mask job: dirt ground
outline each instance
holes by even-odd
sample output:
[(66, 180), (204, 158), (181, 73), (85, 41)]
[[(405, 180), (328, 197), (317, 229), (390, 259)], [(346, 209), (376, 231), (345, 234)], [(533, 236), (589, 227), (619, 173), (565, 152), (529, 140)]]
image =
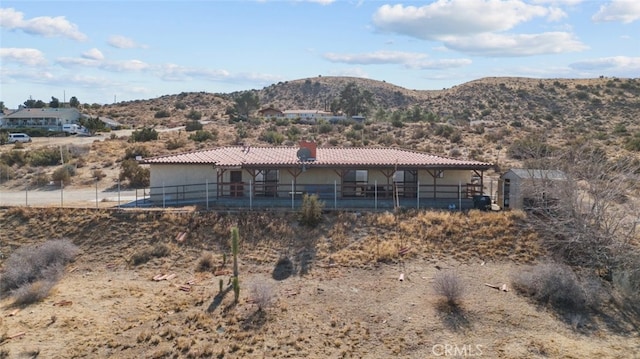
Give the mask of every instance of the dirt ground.
[[(148, 222), (149, 215), (100, 212), (93, 218), (82, 218), (75, 229), (65, 227), (66, 219), (86, 213), (47, 209), (47, 213), (24, 212), (15, 209), (0, 211), (0, 250), (6, 258), (17, 246), (41, 243), (54, 233), (72, 240), (81, 250), (75, 261), (67, 266), (64, 277), (44, 301), (24, 307), (12, 307), (10, 298), (0, 301), (0, 356), (4, 358), (39, 357), (44, 358), (400, 358), (476, 357), (493, 358), (640, 358), (640, 338), (633, 326), (614, 328), (606, 323), (590, 322), (589, 334), (581, 333), (546, 309), (537, 307), (513, 291), (504, 292), (488, 287), (485, 283), (510, 286), (510, 277), (523, 265), (508, 258), (483, 260), (473, 254), (474, 248), (466, 249), (468, 255), (456, 256), (443, 252), (419, 253), (407, 259), (368, 263), (354, 260), (352, 266), (321, 253), (323, 246), (339, 237), (336, 227), (344, 217), (331, 218), (319, 229), (310, 232), (316, 251), (307, 253), (309, 246), (299, 243), (288, 247), (272, 239), (262, 243), (251, 235), (262, 232), (267, 239), (271, 228), (258, 221), (255, 232), (244, 234), (239, 266), (241, 286), (239, 304), (233, 304), (233, 291), (218, 297), (220, 279), (226, 289), (229, 282), (231, 265), (227, 263), (218, 273), (195, 271), (203, 252), (212, 253), (217, 264), (222, 265), (222, 251), (216, 248), (216, 226), (208, 222), (210, 237), (198, 237), (194, 229), (182, 244), (175, 239), (181, 227), (168, 225), (174, 218), (166, 216), (160, 221)], [(455, 270), (465, 285), (466, 290), (460, 311), (446, 312), (433, 289), (433, 279), (439, 271)], [(168, 246), (171, 254), (134, 267), (129, 260), (133, 254), (158, 243)], [(356, 252), (355, 240), (380, 230), (366, 227), (363, 218), (347, 234), (351, 244), (333, 254), (347, 255), (344, 251)], [(258, 283), (269, 291), (272, 304), (259, 311), (252, 290)], [(24, 232), (26, 237), (10, 236), (10, 227)], [(158, 275), (171, 275), (168, 280), (153, 280)]]

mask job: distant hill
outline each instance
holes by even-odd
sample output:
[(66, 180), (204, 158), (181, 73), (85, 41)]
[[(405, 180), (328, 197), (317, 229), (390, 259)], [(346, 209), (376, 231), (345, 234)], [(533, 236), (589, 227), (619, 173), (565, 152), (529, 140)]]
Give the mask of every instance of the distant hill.
[[(325, 146), (399, 146), (454, 157), (465, 157), (511, 165), (519, 165), (518, 161), (505, 155), (509, 146), (520, 139), (537, 134), (552, 146), (561, 147), (583, 140), (593, 140), (614, 155), (640, 150), (640, 79), (599, 78), (583, 79), (483, 78), (446, 89), (429, 91), (407, 89), (382, 81), (349, 77), (326, 77), (325, 76), (277, 83), (255, 91), (259, 95), (261, 107), (273, 106), (281, 110), (296, 109), (326, 109), (348, 83), (354, 83), (361, 89), (371, 92), (373, 101), (364, 126), (340, 124), (322, 128), (295, 123), (266, 121), (258, 119), (245, 124), (233, 123), (225, 113), (241, 92), (218, 94), (202, 92), (183, 93), (146, 100), (123, 102), (91, 110), (93, 115), (107, 116), (134, 128), (145, 126), (175, 127), (184, 125), (190, 112), (197, 111), (207, 123), (206, 127), (221, 133), (215, 143), (201, 143), (197, 147), (232, 144), (242, 142), (258, 145), (273, 144), (294, 144), (300, 138), (310, 138)], [(194, 149), (193, 145), (172, 150)]]

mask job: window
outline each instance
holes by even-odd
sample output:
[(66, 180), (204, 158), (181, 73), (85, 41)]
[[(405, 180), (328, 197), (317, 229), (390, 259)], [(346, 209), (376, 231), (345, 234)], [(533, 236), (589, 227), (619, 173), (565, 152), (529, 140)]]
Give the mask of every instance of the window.
[(355, 197), (364, 196), (366, 191), (366, 185), (368, 181), (368, 170), (345, 170), (343, 177), (343, 191), (342, 193), (343, 197)]
[(256, 196), (274, 197), (278, 197), (277, 188), (278, 190), (279, 172), (277, 169), (265, 169), (257, 172), (255, 179), (256, 183), (256, 187), (255, 192)]
[(402, 170), (394, 172), (394, 182), (397, 188), (397, 192), (399, 196), (415, 198), (417, 194), (417, 181), (418, 177), (417, 170)]

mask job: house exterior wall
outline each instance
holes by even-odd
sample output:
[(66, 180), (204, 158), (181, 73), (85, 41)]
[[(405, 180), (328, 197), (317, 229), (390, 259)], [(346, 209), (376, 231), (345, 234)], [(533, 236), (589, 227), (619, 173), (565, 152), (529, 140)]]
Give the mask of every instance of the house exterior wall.
[[(213, 197), (229, 195), (229, 186), (232, 171), (241, 171), (243, 185), (238, 192), (247, 198), (253, 185), (254, 192), (261, 190), (261, 184), (255, 185), (250, 171), (245, 169), (229, 169), (222, 172), (221, 180), (225, 185), (221, 187), (217, 186), (218, 174), (213, 165), (167, 164), (152, 164), (150, 168), (151, 179), (150, 188), (151, 201), (158, 202), (166, 201), (181, 200), (194, 200), (201, 199), (205, 196)], [(278, 178), (277, 197), (285, 197), (293, 192), (297, 194), (306, 193), (315, 193), (325, 197), (332, 197), (336, 189), (340, 197), (342, 189), (342, 180), (339, 174), (333, 168), (310, 168), (299, 174), (295, 181), (295, 191), (290, 187), (295, 177), (286, 169), (280, 169)], [(459, 184), (466, 185), (471, 181), (471, 170), (443, 170), (443, 176), (436, 179), (436, 199), (457, 197)], [(377, 184), (379, 193), (388, 185), (393, 185), (393, 177), (387, 178), (381, 169), (354, 168), (354, 170), (368, 170), (366, 187), (358, 190), (373, 192)], [(418, 170), (418, 181), (420, 189), (407, 192), (412, 192), (414, 198), (418, 191), (422, 198), (433, 198), (433, 177), (425, 170)], [(401, 186), (400, 193), (402, 197), (405, 193)], [(353, 188), (350, 193), (354, 195)]]
[[(163, 202), (163, 194), (166, 200), (170, 201), (177, 199), (201, 199), (204, 191), (208, 190), (210, 195), (215, 194), (216, 172), (212, 165), (167, 164), (155, 164), (150, 167), (150, 196), (152, 201), (158, 202)], [(212, 185), (207, 187), (207, 183)]]

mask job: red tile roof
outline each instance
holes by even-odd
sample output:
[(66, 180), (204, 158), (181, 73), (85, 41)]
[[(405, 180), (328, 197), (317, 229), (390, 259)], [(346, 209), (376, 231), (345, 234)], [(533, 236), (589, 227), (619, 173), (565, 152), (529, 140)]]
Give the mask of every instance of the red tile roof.
[[(403, 167), (461, 168), (468, 169), (487, 169), (494, 166), (490, 163), (477, 161), (452, 159), (410, 150), (395, 148), (363, 147), (346, 148), (334, 147), (318, 147), (315, 161), (307, 162), (309, 167)], [(298, 167), (301, 163), (297, 157), (298, 146), (261, 147), (227, 146), (201, 151), (155, 157), (144, 159), (141, 163), (150, 164), (210, 164), (222, 167)]]

